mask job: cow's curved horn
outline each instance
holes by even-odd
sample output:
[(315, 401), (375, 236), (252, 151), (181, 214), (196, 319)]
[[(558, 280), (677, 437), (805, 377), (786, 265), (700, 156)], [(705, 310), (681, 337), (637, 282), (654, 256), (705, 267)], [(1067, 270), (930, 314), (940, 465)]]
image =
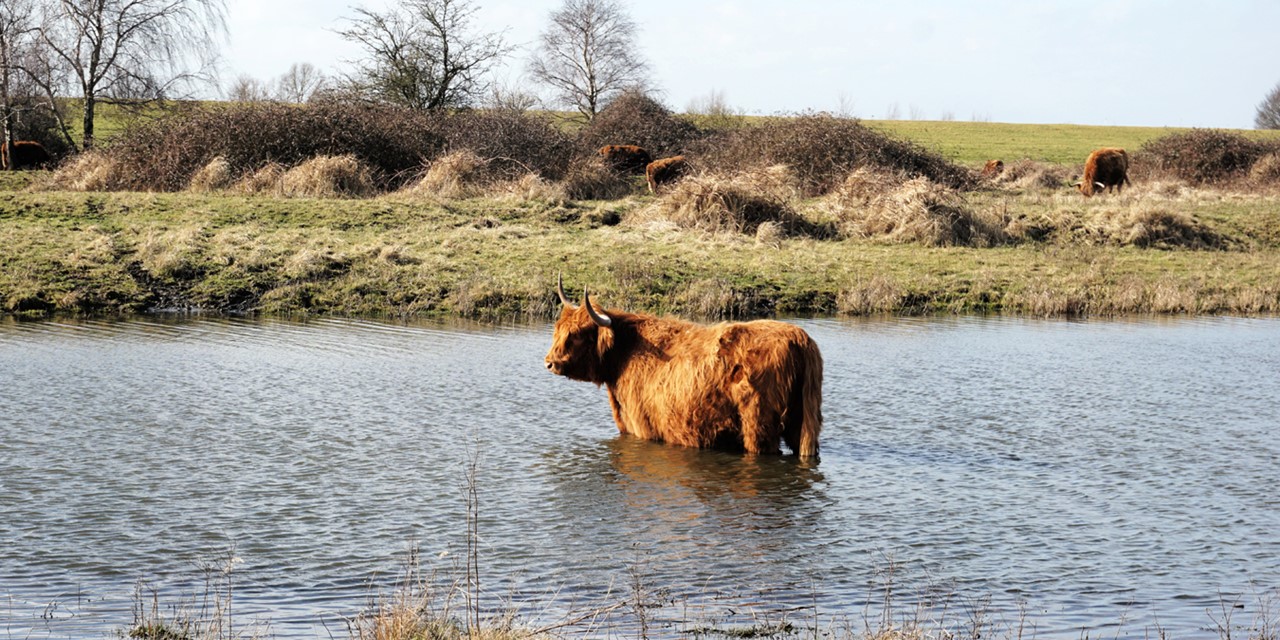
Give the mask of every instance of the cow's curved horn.
[(566, 294), (563, 288), (563, 279), (562, 274), (558, 274), (557, 291), (559, 298), (564, 306), (572, 308), (575, 307)]
[(589, 299), (588, 291), (584, 288), (584, 305), (593, 321), (600, 327), (611, 327), (612, 320), (605, 314), (596, 312)]

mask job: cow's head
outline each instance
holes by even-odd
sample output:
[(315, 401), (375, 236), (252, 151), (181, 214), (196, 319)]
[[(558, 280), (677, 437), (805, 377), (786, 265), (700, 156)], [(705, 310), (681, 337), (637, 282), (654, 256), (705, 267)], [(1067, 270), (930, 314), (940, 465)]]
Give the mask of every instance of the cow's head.
[(1105, 185), (1100, 182), (1094, 182), (1091, 186), (1082, 181), (1071, 185), (1078, 189), (1081, 193), (1087, 197), (1091, 197), (1096, 191), (1105, 190)]
[(604, 380), (604, 359), (614, 343), (613, 319), (593, 307), (585, 290), (582, 305), (574, 305), (564, 292), (562, 279), (558, 279), (557, 292), (562, 303), (562, 311), (555, 325), (552, 345), (545, 358), (546, 368), (553, 373), (575, 379), (601, 384)]

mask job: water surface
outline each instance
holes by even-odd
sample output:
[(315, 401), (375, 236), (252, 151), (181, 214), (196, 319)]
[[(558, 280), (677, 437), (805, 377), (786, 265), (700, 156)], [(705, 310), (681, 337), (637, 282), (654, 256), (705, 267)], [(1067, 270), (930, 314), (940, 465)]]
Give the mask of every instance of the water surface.
[[(978, 616), (1006, 629), (1024, 619), (1040, 638), (1153, 637), (1160, 628), (1176, 638), (1217, 638), (1215, 618), (1247, 626), (1280, 585), (1280, 319), (1226, 319), (1083, 322), (952, 318), (800, 322), (820, 343), (826, 364), (821, 462), (674, 449), (617, 436), (602, 389), (550, 375), (542, 368), (550, 326), (397, 325), (350, 321), (290, 322), (215, 320), (0, 324), (0, 627), (12, 637), (101, 637), (128, 624), (138, 580), (165, 599), (200, 593), (209, 574), (233, 584), (236, 623), (257, 621), (277, 637), (344, 637), (347, 619), (393, 587), (411, 549), (444, 583), (457, 576), (467, 549), (467, 487), (478, 489), (481, 581), (485, 609), (515, 608), (534, 627), (642, 593), (667, 604), (645, 612), (650, 635), (673, 634), (710, 621), (731, 624), (778, 620), (858, 627), (879, 615), (887, 582), (900, 615), (923, 601), (961, 627)], [(622, 607), (596, 627), (566, 627), (563, 632), (636, 637), (637, 620)]]

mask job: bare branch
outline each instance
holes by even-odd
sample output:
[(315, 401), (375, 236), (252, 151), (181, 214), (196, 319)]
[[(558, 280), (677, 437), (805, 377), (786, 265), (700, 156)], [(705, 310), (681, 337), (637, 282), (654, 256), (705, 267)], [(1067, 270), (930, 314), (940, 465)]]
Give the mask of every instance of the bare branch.
[(636, 26), (618, 0), (565, 0), (561, 8), (551, 14), (549, 26), (541, 35), (539, 48), (530, 59), (529, 71), (534, 78), (551, 87), (561, 103), (573, 107), (588, 118), (593, 118), (607, 101), (626, 89), (644, 86), (648, 67), (634, 45)]
[(435, 109), (470, 106), (482, 100), (489, 93), (488, 71), (510, 51), (502, 33), (473, 33), (471, 23), (477, 7), (468, 0), (400, 0), (398, 4), (384, 13), (362, 8), (356, 9), (357, 17), (350, 20), (350, 26), (337, 32), (346, 39), (362, 46), (367, 54), (364, 58), (352, 62), (354, 69), (344, 77), (347, 88), (370, 100), (398, 104), (417, 109)]

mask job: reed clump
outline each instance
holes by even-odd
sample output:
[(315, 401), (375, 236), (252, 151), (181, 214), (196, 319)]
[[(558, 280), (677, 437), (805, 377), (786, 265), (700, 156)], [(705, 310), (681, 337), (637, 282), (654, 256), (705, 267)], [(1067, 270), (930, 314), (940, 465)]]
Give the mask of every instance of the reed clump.
[(885, 240), (898, 243), (916, 243), (932, 246), (987, 246), (1007, 241), (1003, 223), (971, 211), (956, 190), (923, 177), (908, 177), (902, 174), (865, 168), (860, 168), (849, 174), (830, 199), (830, 206), (834, 213), (837, 227), (843, 237)]
[(757, 235), (761, 225), (768, 225), (764, 236), (781, 232), (791, 235), (823, 236), (828, 230), (808, 221), (797, 213), (794, 205), (798, 189), (794, 176), (786, 165), (775, 166), (727, 174), (699, 173), (681, 180), (663, 194), (651, 211), (652, 216), (674, 223), (678, 227), (716, 233), (727, 233)]

